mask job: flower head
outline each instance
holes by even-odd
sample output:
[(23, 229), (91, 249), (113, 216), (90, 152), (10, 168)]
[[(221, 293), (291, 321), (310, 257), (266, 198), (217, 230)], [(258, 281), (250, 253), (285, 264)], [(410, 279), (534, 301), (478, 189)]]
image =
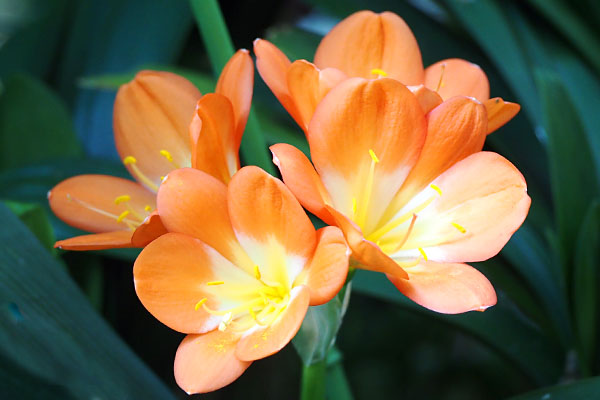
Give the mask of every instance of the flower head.
[(484, 103), (488, 111), (487, 133), (494, 131), (514, 117), (521, 107), (517, 104), (506, 102), (499, 98), (489, 99), (489, 84), (486, 76), (479, 66), (464, 60), (455, 58), (440, 61), (424, 69), (419, 47), (408, 25), (396, 14), (389, 12), (379, 14), (368, 11), (360, 11), (344, 19), (325, 36), (316, 50), (314, 64), (304, 60), (299, 60), (291, 63), (285, 55), (268, 41), (257, 39), (253, 45), (257, 58), (257, 67), (262, 78), (299, 125), (306, 131), (317, 105), (332, 88), (347, 78), (358, 77), (368, 79), (389, 78), (397, 80), (410, 87), (419, 100), (424, 112), (428, 112), (443, 101), (458, 95), (473, 97)]
[(323, 228), (316, 232), (301, 206), (283, 183), (256, 167), (245, 167), (235, 174), (228, 186), (207, 174), (193, 169), (182, 169), (171, 172), (158, 191), (158, 212), (169, 232), (146, 246), (134, 264), (134, 276), (136, 291), (142, 303), (160, 321), (175, 330), (188, 334), (179, 347), (175, 361), (175, 376), (179, 385), (188, 393), (208, 392), (227, 385), (241, 375), (251, 362), (277, 352), (291, 340), (299, 328), (309, 305), (318, 305), (329, 301), (341, 288), (346, 278), (349, 252), (341, 231), (334, 227)]
[(439, 312), (454, 313), (485, 308), (496, 303), (496, 296), (492, 286), (483, 275), (463, 262), (482, 261), (496, 255), (527, 216), (530, 202), (523, 177), (512, 164), (497, 154), (481, 151), (487, 131), (486, 109), (479, 101), (466, 97), (454, 97), (442, 103), (425, 115), (415, 95), (396, 80), (384, 78), (376, 80), (353, 78), (338, 85), (324, 98), (317, 108), (307, 133), (314, 168), (300, 150), (285, 144), (272, 145), (272, 152), (286, 184), (308, 210), (325, 221), (341, 228), (361, 268), (385, 273), (403, 293), (421, 305)]
[(83, 175), (70, 178), (60, 183), (49, 192), (50, 206), (56, 215), (69, 224), (96, 234), (80, 236), (57, 242), (56, 247), (73, 250), (85, 250), (135, 246), (142, 247), (166, 231), (156, 211), (156, 194), (163, 178), (174, 169), (191, 166), (206, 171), (226, 183), (239, 168), (238, 149), (250, 107), (253, 83), (253, 65), (247, 50), (239, 50), (224, 68), (214, 93), (202, 96), (193, 84), (184, 78), (170, 72), (140, 71), (133, 80), (120, 88), (115, 99), (113, 120), (116, 148), (124, 164), (136, 182), (116, 177), (100, 175)]

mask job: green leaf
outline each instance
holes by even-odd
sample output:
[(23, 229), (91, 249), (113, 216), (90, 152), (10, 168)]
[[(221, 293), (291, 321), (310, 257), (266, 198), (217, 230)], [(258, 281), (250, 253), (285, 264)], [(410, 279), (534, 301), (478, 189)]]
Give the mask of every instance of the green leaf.
[(45, 209), (38, 204), (8, 201), (4, 201), (4, 203), (12, 212), (16, 214), (19, 218), (32, 232), (47, 250), (52, 250), (55, 242), (54, 233)]
[(600, 73), (600, 41), (596, 33), (592, 31), (582, 19), (577, 16), (569, 6), (569, 4), (560, 0), (528, 0), (535, 8), (560, 30), (563, 34), (587, 59), (596, 69)]
[(472, 312), (456, 315), (439, 314), (428, 310), (414, 303), (402, 295), (383, 274), (361, 271), (357, 271), (353, 284), (356, 292), (366, 294), (384, 300), (394, 302), (399, 306), (408, 310), (426, 315), (445, 322), (477, 338), (491, 347), (511, 361), (530, 377), (540, 384), (548, 384), (555, 381), (562, 371), (562, 351), (557, 348), (556, 344), (548, 339), (541, 330), (534, 325), (512, 305), (508, 298), (499, 293), (498, 304), (484, 312)]
[(596, 348), (597, 334), (597, 326), (598, 294), (597, 289), (600, 277), (598, 269), (598, 259), (600, 259), (600, 203), (594, 202), (589, 208), (578, 236), (575, 251), (573, 279), (573, 304), (575, 324), (580, 348), (580, 357), (588, 372), (592, 365)]
[(63, 28), (67, 13), (68, 0), (2, 0), (0, 4), (0, 78), (4, 79), (15, 72), (27, 72), (37, 76), (45, 76), (51, 70)]
[(590, 200), (598, 196), (598, 180), (590, 147), (577, 111), (573, 106), (561, 80), (557, 74), (549, 71), (539, 70), (536, 75), (536, 80), (539, 87), (542, 101), (544, 118), (544, 127), (547, 133), (550, 164), (549, 168), (550, 172), (558, 233), (562, 252), (563, 266), (567, 272), (567, 260), (571, 259), (573, 253), (574, 241), (578, 233)]
[(140, 399), (173, 399), (172, 394), (135, 355), (97, 314), (57, 261), (44, 249), (26, 227), (4, 206), (0, 204), (0, 218), (3, 222), (3, 227), (0, 231), (0, 304), (2, 316), (0, 320), (0, 355), (18, 368), (11, 370), (10, 379), (27, 379), (27, 374), (67, 392), (74, 398)]
[(600, 380), (599, 376), (594, 378), (580, 380), (570, 384), (554, 386), (537, 390), (529, 393), (510, 398), (510, 400), (563, 400), (586, 399), (595, 399), (600, 398)]
[(55, 158), (73, 158), (81, 155), (81, 150), (77, 142), (69, 114), (62, 100), (41, 82), (34, 78), (23, 75), (15, 75), (6, 82), (5, 90), (0, 99), (0, 169), (29, 165)]
[(326, 359), (329, 351), (335, 343), (336, 336), (347, 308), (350, 296), (351, 289), (351, 285), (349, 282), (332, 300), (323, 305), (309, 308), (299, 331), (294, 338), (292, 342), (302, 360), (304, 365), (308, 366), (319, 363)]

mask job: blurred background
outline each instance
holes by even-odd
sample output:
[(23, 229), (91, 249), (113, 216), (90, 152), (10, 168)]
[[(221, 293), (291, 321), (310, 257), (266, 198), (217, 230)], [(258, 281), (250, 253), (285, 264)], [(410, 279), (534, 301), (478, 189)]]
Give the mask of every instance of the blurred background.
[[(522, 104), (519, 116), (489, 137), (485, 148), (501, 153), (524, 173), (533, 203), (527, 221), (498, 257), (476, 266), (491, 280), (500, 295), (498, 305), (485, 312), (451, 316), (432, 313), (407, 301), (382, 275), (359, 272), (354, 279), (349, 311), (340, 330), (327, 381), (328, 399), (499, 399), (600, 398), (600, 349), (598, 345), (598, 301), (600, 221), (598, 194), (600, 163), (600, 3), (596, 0), (345, 0), (221, 1), (222, 11), (236, 48), (252, 48), (253, 38), (271, 39), (291, 59), (312, 59), (321, 37), (337, 22), (357, 10), (394, 11), (407, 21), (419, 42), (425, 67), (443, 58), (460, 57), (479, 64), (490, 78), (491, 96)], [(52, 248), (54, 241), (81, 233), (54, 218), (45, 200), (48, 190), (63, 179), (82, 173), (101, 173), (128, 177), (113, 146), (112, 107), (117, 88), (142, 68), (174, 71), (190, 79), (204, 94), (213, 91), (216, 80), (187, 0), (0, 0), (0, 397), (8, 399), (174, 399), (188, 396), (175, 385), (172, 368), (175, 351), (183, 336), (157, 322), (138, 302), (132, 282), (132, 267), (137, 251), (63, 252)], [(291, 344), (277, 355), (255, 363), (240, 379), (227, 388), (198, 399), (298, 399), (301, 363)], [(257, 75), (253, 106), (267, 143), (287, 142), (307, 151), (303, 134)]]

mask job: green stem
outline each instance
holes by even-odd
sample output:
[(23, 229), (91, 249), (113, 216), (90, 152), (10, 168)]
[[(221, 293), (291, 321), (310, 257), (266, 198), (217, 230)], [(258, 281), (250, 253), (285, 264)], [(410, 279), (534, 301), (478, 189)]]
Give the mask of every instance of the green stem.
[(307, 366), (303, 366), (302, 374), (301, 395), (300, 400), (325, 400), (326, 383), (327, 361), (324, 359), (322, 360)]
[[(217, 0), (190, 0), (190, 5), (210, 60), (215, 76), (218, 77), (226, 64), (234, 53), (234, 47), (225, 23)], [(266, 150), (266, 142), (256, 118), (251, 110), (240, 150), (245, 163), (257, 165), (271, 174), (275, 173), (274, 167)]]

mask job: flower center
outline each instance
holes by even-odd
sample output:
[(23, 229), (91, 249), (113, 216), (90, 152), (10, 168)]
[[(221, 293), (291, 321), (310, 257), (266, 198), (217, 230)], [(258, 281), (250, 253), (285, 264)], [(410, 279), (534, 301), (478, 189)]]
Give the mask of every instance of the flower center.
[[(254, 278), (261, 284), (259, 288), (247, 296), (247, 300), (237, 304), (235, 306), (221, 310), (214, 310), (206, 305), (208, 299), (204, 298), (197, 302), (194, 309), (197, 311), (201, 308), (209, 314), (222, 317), (217, 328), (221, 331), (229, 329), (235, 332), (243, 332), (257, 325), (264, 326), (268, 326), (285, 310), (289, 303), (290, 299), (289, 290), (280, 283), (276, 282), (266, 281), (262, 276), (258, 265), (254, 265)], [(205, 284), (209, 286), (221, 286), (225, 289), (228, 284), (224, 281), (210, 281)]]

